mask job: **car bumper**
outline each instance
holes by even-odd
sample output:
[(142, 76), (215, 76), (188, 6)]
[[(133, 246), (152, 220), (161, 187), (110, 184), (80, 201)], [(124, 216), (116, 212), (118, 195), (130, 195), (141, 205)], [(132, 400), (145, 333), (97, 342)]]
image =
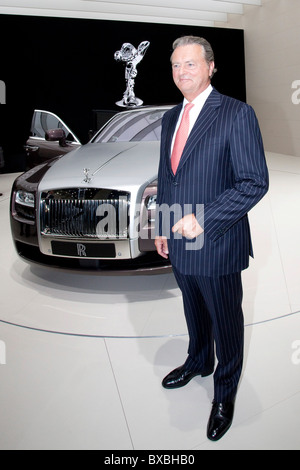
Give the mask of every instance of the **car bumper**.
[[(16, 250), (19, 256), (28, 263), (52, 268), (84, 272), (88, 272), (96, 274), (134, 275), (141, 274), (157, 274), (171, 272), (171, 266), (169, 261), (162, 258), (154, 251), (149, 251), (133, 258), (131, 253), (136, 251), (139, 241), (135, 239), (134, 244), (131, 240), (110, 241), (88, 242), (95, 244), (105, 249), (108, 244), (113, 245), (113, 249), (110, 245), (109, 253), (116, 256), (101, 257), (101, 258), (85, 256), (80, 251), (85, 249), (79, 245), (83, 245), (86, 248), (85, 240), (70, 240), (61, 242), (70, 246), (61, 246), (63, 250), (70, 250), (70, 255), (66, 255), (67, 251), (63, 251), (62, 254), (53, 253), (53, 241), (57, 243), (57, 239), (48, 239), (46, 244), (44, 243), (44, 250), (51, 250), (46, 254), (40, 250), (39, 237), (36, 226), (21, 222), (11, 217), (11, 224), (12, 234)], [(89, 254), (87, 250), (85, 253)]]

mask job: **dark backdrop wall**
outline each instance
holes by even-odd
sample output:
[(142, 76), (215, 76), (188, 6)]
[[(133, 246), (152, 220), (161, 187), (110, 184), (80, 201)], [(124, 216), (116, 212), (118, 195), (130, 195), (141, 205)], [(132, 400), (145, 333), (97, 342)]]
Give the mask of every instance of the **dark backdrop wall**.
[(0, 40), (1, 47), (0, 78), (6, 85), (6, 104), (0, 104), (0, 146), (4, 147), (5, 167), (6, 171), (19, 171), (23, 169), (23, 146), (29, 134), (32, 114), (34, 109), (44, 109), (53, 112), (66, 122), (84, 144), (87, 140), (89, 131), (94, 125), (93, 110), (123, 110), (114, 104), (121, 99), (126, 88), (124, 65), (114, 60), (114, 54), (127, 41), (136, 47), (143, 41), (150, 41), (150, 45), (143, 60), (137, 67), (138, 71), (135, 87), (136, 96), (142, 99), (145, 105), (155, 104), (176, 103), (182, 99), (172, 80), (170, 62), (172, 43), (177, 37), (188, 34), (202, 36), (211, 42), (215, 53), (215, 60), (218, 71), (213, 80), (213, 85), (221, 92), (246, 102), (244, 47), (243, 30), (172, 25), (61, 18), (0, 15)]

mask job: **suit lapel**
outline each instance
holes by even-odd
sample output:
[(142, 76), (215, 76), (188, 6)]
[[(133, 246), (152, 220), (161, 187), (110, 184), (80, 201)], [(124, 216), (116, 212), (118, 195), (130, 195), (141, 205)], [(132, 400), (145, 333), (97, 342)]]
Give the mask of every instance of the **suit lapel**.
[(202, 138), (211, 126), (218, 116), (219, 108), (221, 104), (221, 95), (214, 89), (213, 89), (201, 111), (187, 141), (178, 167), (177, 172), (181, 169), (189, 157), (192, 151), (197, 144)]

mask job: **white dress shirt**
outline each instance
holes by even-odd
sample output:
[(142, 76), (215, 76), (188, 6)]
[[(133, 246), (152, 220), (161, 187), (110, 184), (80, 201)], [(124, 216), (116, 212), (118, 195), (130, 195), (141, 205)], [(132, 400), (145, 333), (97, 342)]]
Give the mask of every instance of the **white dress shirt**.
[[(189, 114), (189, 133), (190, 133), (203, 107), (206, 101), (213, 89), (212, 85), (209, 85), (206, 89), (195, 98), (192, 102), (194, 105)], [(189, 101), (185, 98), (184, 98), (182, 110), (179, 117), (175, 130), (173, 137), (171, 149), (171, 154), (173, 149), (173, 148), (177, 131), (181, 122), (181, 121), (185, 106), (188, 102)]]

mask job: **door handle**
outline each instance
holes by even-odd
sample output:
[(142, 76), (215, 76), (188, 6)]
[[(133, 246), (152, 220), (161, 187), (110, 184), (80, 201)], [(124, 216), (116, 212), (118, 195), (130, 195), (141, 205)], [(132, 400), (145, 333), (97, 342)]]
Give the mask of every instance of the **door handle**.
[(35, 152), (39, 150), (39, 147), (37, 146), (25, 145), (24, 148), (26, 152)]

